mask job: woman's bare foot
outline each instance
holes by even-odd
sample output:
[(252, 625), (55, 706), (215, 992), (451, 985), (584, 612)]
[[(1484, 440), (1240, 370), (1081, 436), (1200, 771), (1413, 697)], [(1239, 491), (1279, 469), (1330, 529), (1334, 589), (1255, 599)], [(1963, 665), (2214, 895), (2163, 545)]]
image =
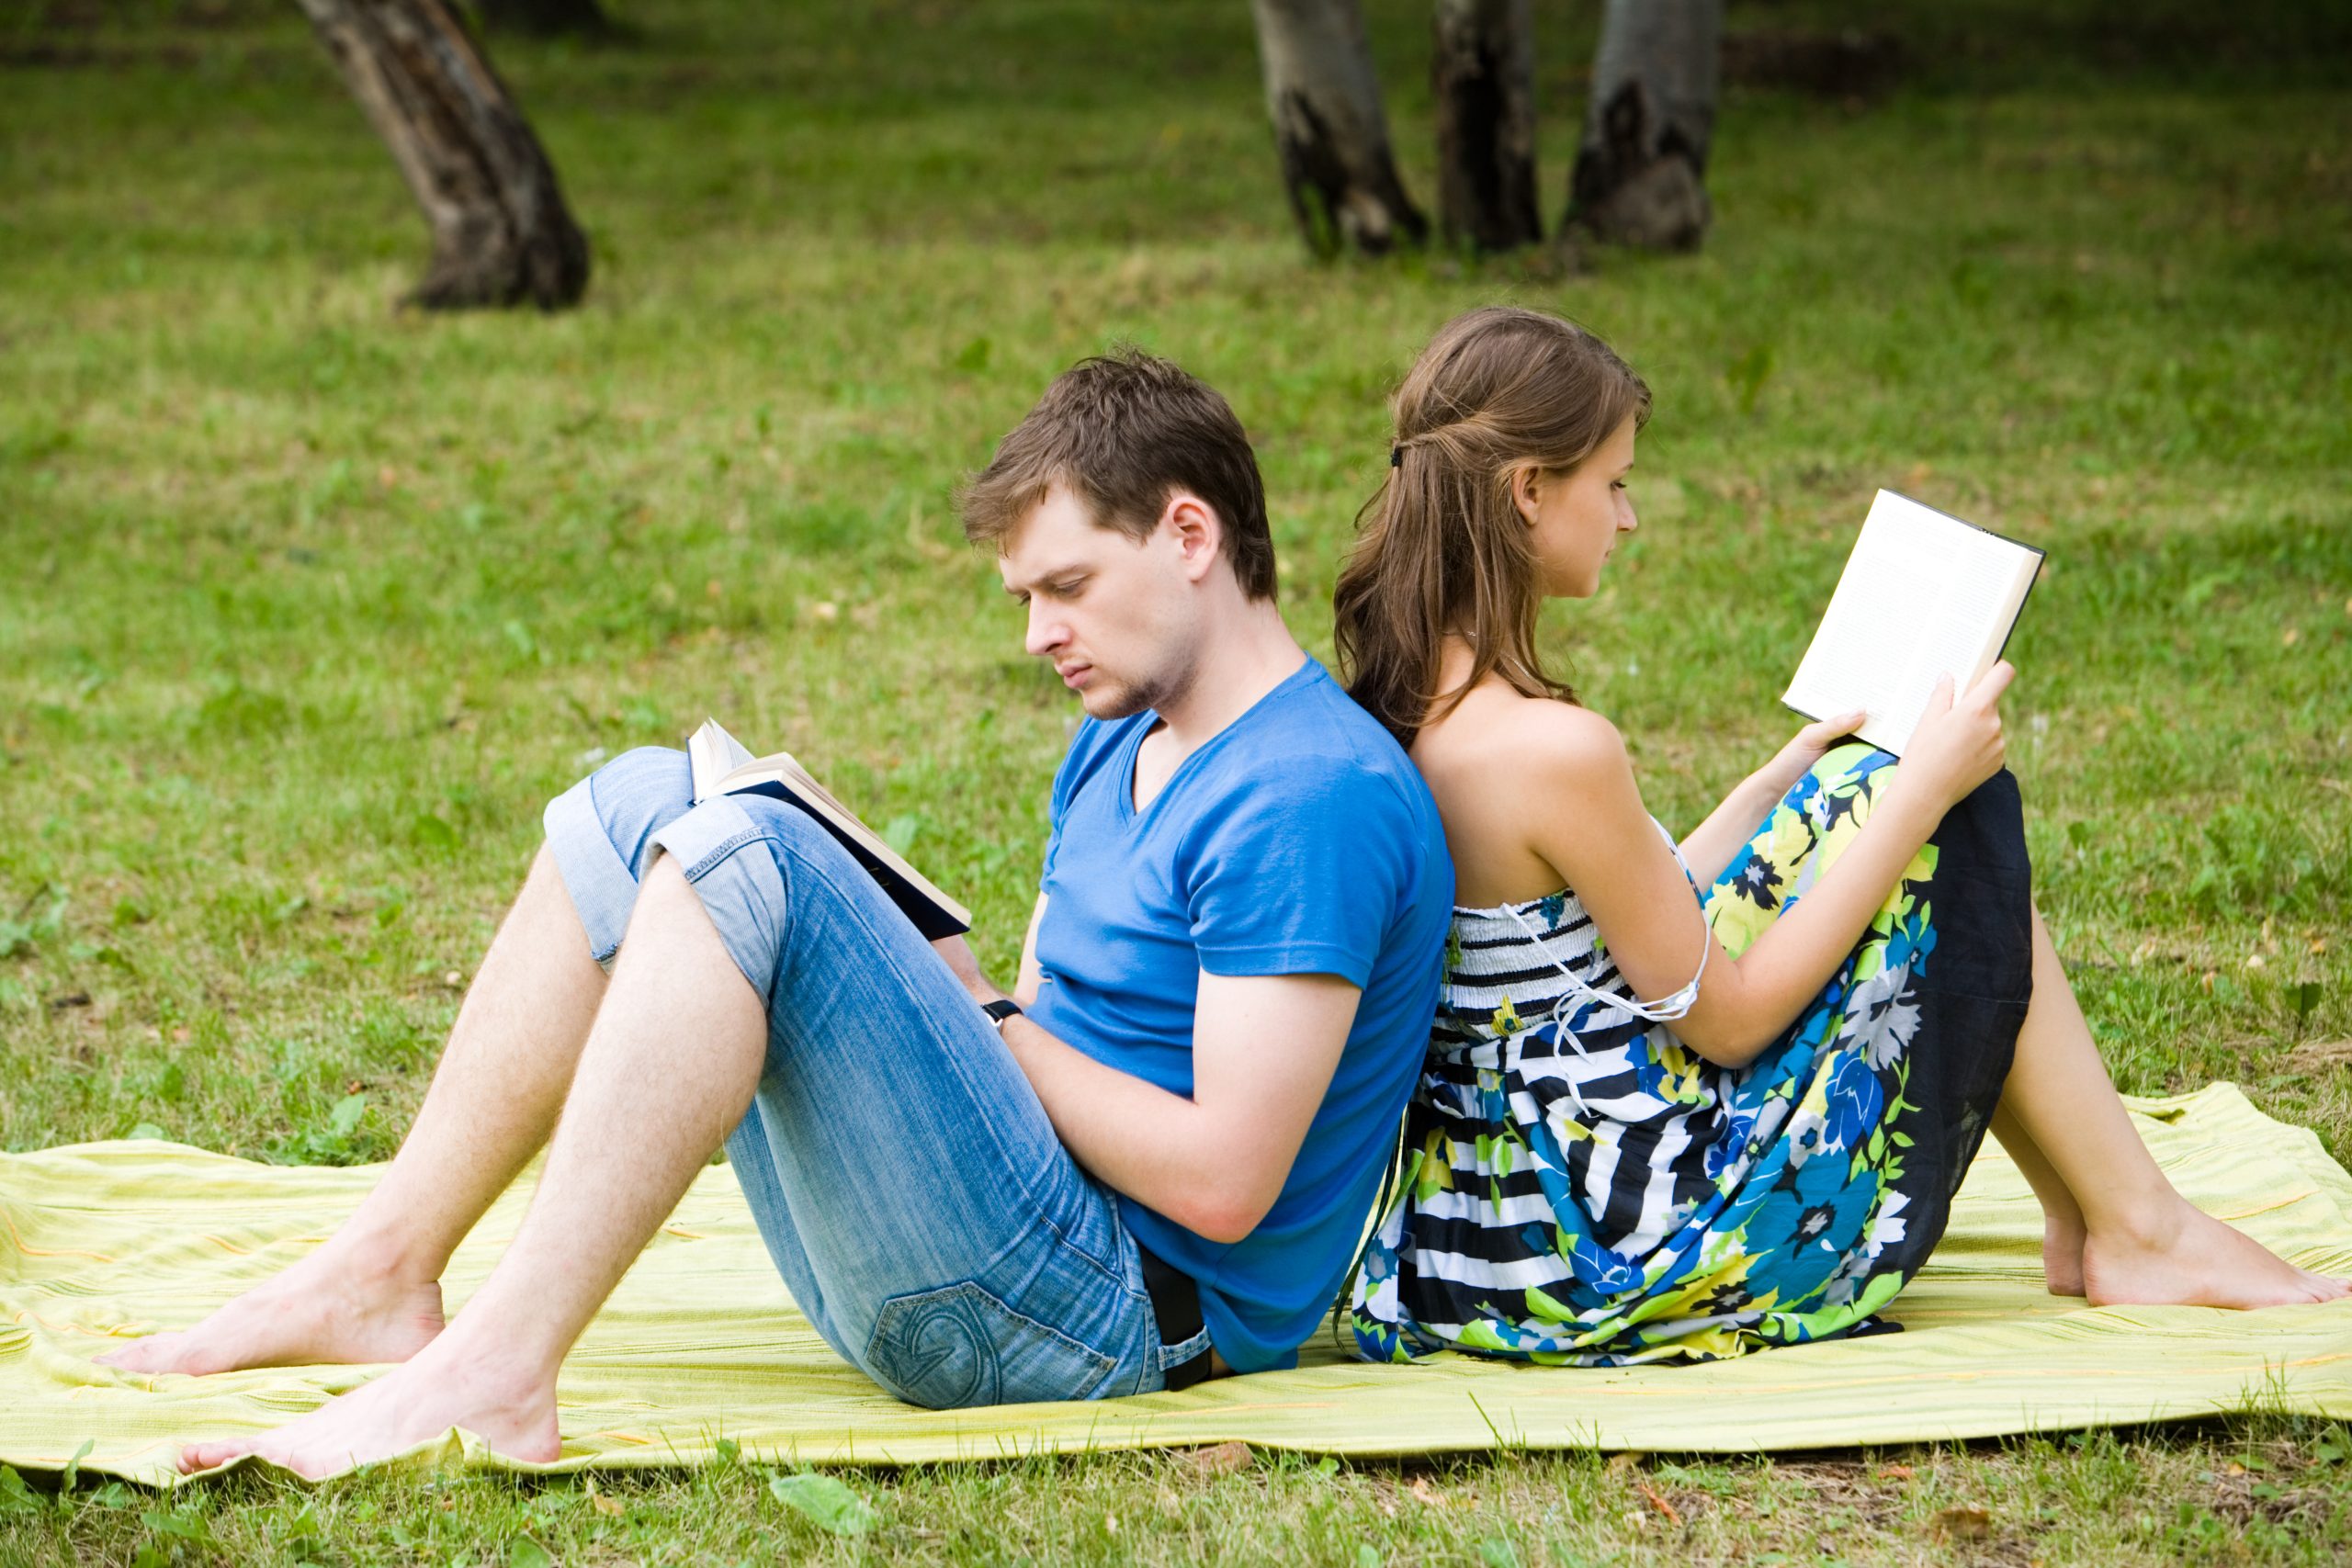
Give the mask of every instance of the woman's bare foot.
[(2077, 1297), (2086, 1294), (2084, 1259), (2086, 1232), (2079, 1216), (2064, 1219), (2046, 1216), (2042, 1255), (2048, 1293), (2060, 1296)]
[(186, 1331), (155, 1335), (96, 1358), (98, 1363), (135, 1372), (207, 1374), (252, 1368), (323, 1364), (366, 1364), (405, 1361), (441, 1333), (446, 1323), (439, 1284), (367, 1265), (332, 1241), (300, 1262), (233, 1300)]
[(2165, 1213), (2134, 1234), (2093, 1230), (2084, 1244), (2082, 1259), (2085, 1292), (2092, 1304), (2188, 1304), (2245, 1309), (2337, 1300), (2352, 1295), (2352, 1282), (2315, 1274), (2287, 1263), (2236, 1229), (2177, 1198)]
[(500, 1455), (527, 1461), (552, 1461), (560, 1451), (553, 1375), (518, 1374), (510, 1356), (478, 1354), (444, 1337), (393, 1371), (283, 1427), (248, 1438), (186, 1445), (178, 1461), (182, 1473), (193, 1473), (252, 1454), (313, 1480), (381, 1460), (460, 1427), (481, 1437)]

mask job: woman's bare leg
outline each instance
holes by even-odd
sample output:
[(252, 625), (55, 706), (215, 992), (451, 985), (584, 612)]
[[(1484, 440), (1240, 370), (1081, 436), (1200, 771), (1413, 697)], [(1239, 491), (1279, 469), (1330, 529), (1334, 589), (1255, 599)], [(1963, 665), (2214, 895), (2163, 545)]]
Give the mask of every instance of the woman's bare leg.
[(2082, 1253), (2086, 1232), (2083, 1212), (2045, 1155), (2019, 1123), (2004, 1099), (1991, 1123), (1991, 1130), (2025, 1177), (2045, 1214), (2043, 1260), (2047, 1288), (2052, 1294), (2077, 1297), (2084, 1293)]
[(438, 1279), (455, 1247), (549, 1137), (606, 985), (549, 852), (543, 846), (469, 990), (416, 1121), (379, 1184), (325, 1244), (284, 1272), (236, 1298), (187, 1331), (151, 1336), (97, 1359), (133, 1371), (209, 1373), (254, 1367), (406, 1360), (445, 1326)]
[(2142, 1141), (2109, 1079), (2039, 910), (2033, 911), (2033, 998), (2001, 1099), (2005, 1110), (2065, 1191), (2083, 1220), (2082, 1284), (2092, 1303), (2198, 1304), (2245, 1308), (2335, 1299), (2352, 1294), (2352, 1284), (2296, 1269), (2233, 1228), (2195, 1209), (2172, 1188)]

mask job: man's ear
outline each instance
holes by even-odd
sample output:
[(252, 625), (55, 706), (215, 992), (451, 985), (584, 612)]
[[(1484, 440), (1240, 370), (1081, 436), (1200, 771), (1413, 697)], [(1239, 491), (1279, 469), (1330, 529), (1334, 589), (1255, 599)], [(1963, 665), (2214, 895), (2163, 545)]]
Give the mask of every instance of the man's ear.
[(1192, 492), (1179, 490), (1170, 495), (1160, 518), (1160, 528), (1174, 542), (1189, 581), (1201, 581), (1220, 553), (1223, 523), (1214, 509)]
[(1512, 502), (1526, 524), (1532, 528), (1538, 521), (1543, 477), (1540, 469), (1533, 464), (1525, 464), (1514, 468), (1510, 476), (1510, 486)]

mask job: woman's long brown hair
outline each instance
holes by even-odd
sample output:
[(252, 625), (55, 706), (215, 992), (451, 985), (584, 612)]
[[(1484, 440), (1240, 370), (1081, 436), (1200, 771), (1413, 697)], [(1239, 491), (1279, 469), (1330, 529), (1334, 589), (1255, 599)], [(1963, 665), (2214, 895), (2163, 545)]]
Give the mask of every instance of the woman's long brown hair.
[[(1511, 499), (1514, 475), (1527, 469), (1565, 474), (1588, 458), (1629, 416), (1645, 422), (1651, 400), (1646, 385), (1598, 337), (1569, 321), (1520, 308), (1487, 307), (1459, 316), (1442, 329), (1406, 375), (1394, 400), (1396, 460), (1386, 481), (1358, 513), (1358, 539), (1335, 591), (1336, 641), (1343, 681), (1351, 695), (1409, 750), (1422, 727), (1443, 716), (1491, 672), (1525, 695), (1575, 700), (1574, 691), (1544, 671), (1534, 644), (1543, 592), (1527, 524)], [(1449, 691), (1438, 691), (1443, 638), (1450, 631), (1464, 637), (1475, 654), (1468, 678)]]

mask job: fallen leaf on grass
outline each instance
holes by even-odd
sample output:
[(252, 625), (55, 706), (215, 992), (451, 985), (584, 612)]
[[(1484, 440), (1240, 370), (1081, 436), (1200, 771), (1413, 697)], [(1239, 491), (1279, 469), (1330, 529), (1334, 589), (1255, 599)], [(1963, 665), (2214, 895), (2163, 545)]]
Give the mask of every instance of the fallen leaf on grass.
[(769, 1490), (774, 1497), (828, 1532), (842, 1535), (863, 1535), (876, 1521), (872, 1507), (838, 1479), (811, 1472), (774, 1477), (769, 1483)]
[(1183, 1462), (1196, 1474), (1203, 1477), (1212, 1477), (1236, 1473), (1250, 1468), (1254, 1461), (1254, 1452), (1246, 1441), (1233, 1440), (1204, 1449), (1194, 1450), (1185, 1455)]
[(1985, 1539), (1991, 1532), (1991, 1520), (1986, 1509), (1972, 1506), (1955, 1506), (1939, 1510), (1930, 1520), (1931, 1532), (1939, 1539), (1946, 1540), (1976, 1540)]
[(1431, 1506), (1443, 1506), (1446, 1501), (1443, 1495), (1431, 1487), (1426, 1477), (1416, 1477), (1409, 1489), (1412, 1496), (1420, 1503)]

